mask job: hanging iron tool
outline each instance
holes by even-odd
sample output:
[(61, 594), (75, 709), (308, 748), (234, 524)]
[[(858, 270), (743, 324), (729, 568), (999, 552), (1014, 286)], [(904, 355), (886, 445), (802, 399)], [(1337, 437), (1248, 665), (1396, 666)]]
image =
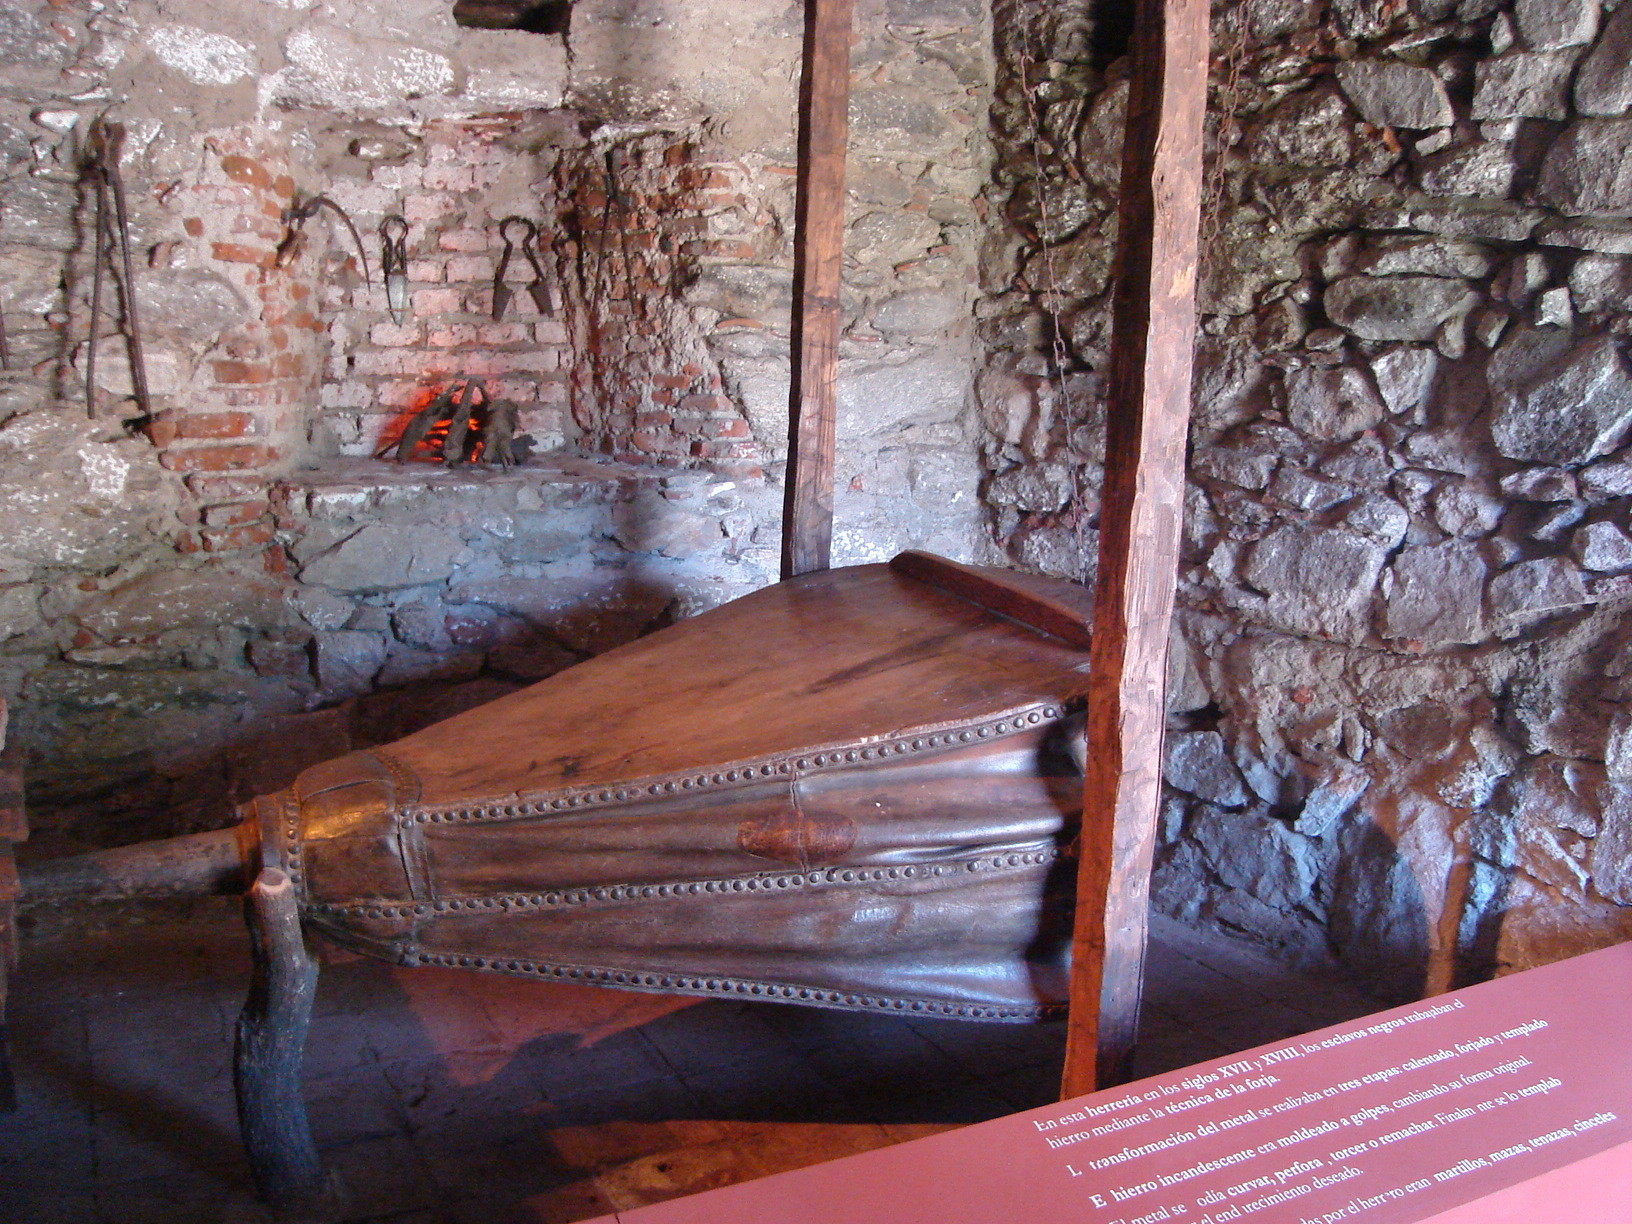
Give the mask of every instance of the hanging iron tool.
[(382, 219), (379, 229), (382, 245), (382, 278), (385, 285), (388, 309), (394, 324), (401, 325), (410, 313), (406, 264), (406, 241), (409, 225), (401, 215), (391, 214)]
[[(501, 319), (515, 293), (504, 282), (509, 263), (517, 246), (532, 268), (534, 280), (527, 288), (540, 314), (553, 314), (554, 306), (552, 293), (534, 248), (539, 235), (538, 227), (532, 220), (518, 216), (509, 216), (500, 221), (499, 231), (505, 245), (494, 276), (492, 315), (493, 320)], [(511, 237), (511, 228), (520, 226), (523, 231), (519, 243)]]
[(88, 129), (84, 180), (95, 192), (92, 299), (85, 373), (87, 415), (95, 417), (95, 366), (104, 266), (117, 250), (120, 261), (114, 277), (120, 280), (123, 324), (128, 348), (133, 393), (140, 414), (125, 424), (133, 429), (145, 426), (152, 416), (136, 299), (126, 203), (119, 166), (125, 135), (124, 125), (97, 118)]
[(337, 215), (353, 238), (361, 263), (365, 286), (370, 283), (369, 268), (363, 243), (357, 230), (347, 212), (327, 196), (321, 194), (302, 199), (298, 194), (289, 207), (284, 210), (281, 219), (289, 231), (275, 253), (274, 267), (284, 268), (297, 257), (305, 245), (304, 225), (323, 208), (327, 208)]

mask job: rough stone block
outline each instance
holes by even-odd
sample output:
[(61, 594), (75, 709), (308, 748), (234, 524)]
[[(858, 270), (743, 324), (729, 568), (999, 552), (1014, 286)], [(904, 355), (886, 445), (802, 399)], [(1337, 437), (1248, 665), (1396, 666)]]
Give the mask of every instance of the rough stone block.
[(1332, 322), (1364, 340), (1432, 341), (1441, 322), (1472, 309), (1479, 300), (1466, 283), (1458, 279), (1421, 276), (1355, 277), (1342, 278), (1327, 288), (1323, 304)]
[(1225, 747), (1222, 736), (1216, 731), (1170, 734), (1167, 739), (1163, 776), (1168, 785), (1209, 802), (1225, 807), (1238, 808), (1247, 805), (1251, 797)]
[(1571, 73), (1577, 56), (1571, 52), (1514, 52), (1483, 62), (1476, 67), (1476, 85), (1472, 110), (1473, 118), (1482, 120), (1521, 117), (1564, 119), (1569, 115), (1568, 94)]
[(1575, 307), (1584, 313), (1591, 314), (1607, 311), (1626, 312), (1632, 309), (1632, 261), (1617, 256), (1588, 253), (1576, 259), (1569, 272), (1568, 287)]
[(313, 24), (297, 30), (285, 40), (284, 50), (290, 65), (275, 77), (274, 96), (282, 103), (347, 111), (402, 108), (406, 98), (446, 93), (454, 83), (454, 71), (446, 57), (424, 49), (366, 36), (332, 26)]
[(1546, 154), (1536, 185), (1537, 198), (1569, 215), (1632, 216), (1632, 160), (1624, 155), (1632, 139), (1632, 119), (1579, 119), (1565, 127)]
[(332, 548), (305, 563), (301, 571), (302, 581), (340, 591), (382, 590), (444, 581), (451, 575), (465, 546), (459, 535), (429, 524), (395, 525), (376, 523), (364, 527)]
[(1619, 779), (1605, 788), (1602, 827), (1593, 845), (1591, 864), (1593, 886), (1601, 895), (1622, 905), (1632, 906), (1632, 783)]
[(1389, 413), (1396, 416), (1426, 401), (1438, 366), (1438, 356), (1432, 349), (1407, 347), (1389, 350), (1372, 358), (1371, 367), (1374, 380)]
[(1337, 66), (1337, 79), (1344, 93), (1367, 121), (1378, 126), (1424, 129), (1445, 127), (1454, 121), (1455, 114), (1443, 84), (1430, 68), (1394, 60), (1350, 60)]
[(323, 696), (328, 699), (357, 695), (371, 689), (386, 658), (386, 642), (380, 634), (364, 631), (345, 629), (318, 633), (313, 640), (313, 655), (317, 679)]
[(1511, 190), (1518, 170), (1512, 150), (1506, 145), (1492, 140), (1450, 149), (1422, 159), (1417, 168), (1417, 181), (1424, 191), (1432, 195), (1470, 197), (1491, 200), (1504, 199)]
[(1599, 573), (1617, 573), (1632, 569), (1632, 540), (1615, 522), (1597, 521), (1583, 526), (1576, 531), (1571, 542), (1571, 551), (1584, 568)]
[(1611, 117), (1623, 116), (1632, 106), (1632, 11), (1623, 7), (1615, 10), (1608, 20), (1598, 41), (1582, 62), (1576, 75), (1574, 94), (1577, 109), (1584, 115)]
[(1306, 368), (1289, 372), (1286, 379), (1288, 418), (1303, 434), (1321, 441), (1334, 442), (1346, 441), (1381, 422), (1386, 414), (1386, 407), (1371, 382), (1361, 370), (1347, 365), (1328, 369)]
[(1364, 633), (1364, 622), (1387, 552), (1377, 541), (1345, 531), (1287, 525), (1277, 529), (1253, 546), (1245, 567), (1246, 582), (1267, 596), (1265, 611), (1271, 621), (1292, 632), (1305, 633), (1315, 637), (1355, 640)]
[(1484, 615), (1484, 590), (1488, 568), (1478, 548), (1468, 543), (1452, 542), (1404, 549), (1395, 560), (1385, 581), (1386, 597), (1380, 631), (1386, 638), (1414, 640), (1429, 646), (1478, 643), (1488, 635)]
[(1288, 910), (1307, 904), (1318, 874), (1315, 843), (1289, 830), (1283, 823), (1256, 813), (1227, 813), (1205, 808), (1191, 819), (1191, 834), (1202, 849), (1209, 865), (1224, 884), (1242, 890), (1277, 909)]
[[(1608, 453), (1618, 445), (1632, 420), (1632, 388), (1614, 339), (1598, 336), (1544, 365), (1525, 379), (1521, 374), (1517, 391), (1497, 390), (1492, 418), (1492, 431), (1498, 450), (1511, 459), (1562, 466), (1576, 466)], [(1537, 347), (1537, 357), (1545, 357), (1549, 350)]]
[(1514, 17), (1520, 36), (1530, 47), (1539, 50), (1578, 46), (1590, 42), (1596, 34), (1601, 9), (1598, 0), (1514, 0)]
[(1505, 631), (1523, 626), (1538, 618), (1590, 604), (1592, 600), (1576, 567), (1559, 556), (1518, 563), (1490, 580), (1489, 591), (1491, 612), (1500, 630)]
[(256, 57), (252, 49), (227, 36), (191, 26), (156, 26), (148, 31), (146, 43), (159, 61), (196, 84), (211, 86), (229, 85), (253, 74), (257, 68)]

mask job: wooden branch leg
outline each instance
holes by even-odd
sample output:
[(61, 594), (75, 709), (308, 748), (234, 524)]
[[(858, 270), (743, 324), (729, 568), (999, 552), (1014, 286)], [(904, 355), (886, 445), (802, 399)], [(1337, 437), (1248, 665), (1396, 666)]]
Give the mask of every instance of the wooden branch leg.
[(252, 938), (253, 979), (237, 1028), (235, 1058), (235, 1084), (241, 1131), (257, 1188), (264, 1199), (280, 1209), (308, 1209), (321, 1206), (332, 1194), (312, 1138), (301, 1089), (303, 1050), (311, 1016), (318, 970), (303, 941), (293, 881), (281, 869), (264, 869), (246, 894), (246, 915)]

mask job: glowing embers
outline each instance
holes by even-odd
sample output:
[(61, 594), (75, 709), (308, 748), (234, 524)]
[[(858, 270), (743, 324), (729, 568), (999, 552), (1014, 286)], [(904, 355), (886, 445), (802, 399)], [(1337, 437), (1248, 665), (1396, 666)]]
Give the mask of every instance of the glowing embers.
[(376, 452), (376, 459), (392, 455), (399, 464), (417, 460), (439, 462), (447, 466), (482, 463), (507, 469), (525, 460), (531, 448), (531, 437), (516, 437), (517, 407), (512, 401), (492, 399), (481, 382), (473, 379), (449, 385), (410, 419), (397, 438)]

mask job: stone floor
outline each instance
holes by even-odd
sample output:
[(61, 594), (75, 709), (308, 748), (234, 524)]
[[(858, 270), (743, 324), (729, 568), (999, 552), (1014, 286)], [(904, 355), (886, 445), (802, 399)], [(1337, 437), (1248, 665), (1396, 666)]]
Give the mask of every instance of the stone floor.
[[(849, 1014), (765, 1003), (699, 1002), (429, 969), (405, 970), (341, 954), (327, 958), (307, 1055), (307, 1096), (319, 1145), (350, 1188), (345, 1220), (422, 1224), (512, 1224), (572, 1221), (861, 1151), (1049, 1102), (1057, 1088), (1064, 1027), (987, 1025)], [(0, 1218), (14, 1224), (185, 1224), (271, 1220), (251, 1195), (237, 1142), (230, 1073), (231, 1029), (247, 981), (247, 945), (234, 907), (214, 902), (188, 913), (28, 939), (11, 1001), (20, 1111), (0, 1120)], [(1152, 1074), (1375, 1011), (1381, 1004), (1342, 984), (1299, 975), (1247, 948), (1156, 923), (1138, 1072)]]

